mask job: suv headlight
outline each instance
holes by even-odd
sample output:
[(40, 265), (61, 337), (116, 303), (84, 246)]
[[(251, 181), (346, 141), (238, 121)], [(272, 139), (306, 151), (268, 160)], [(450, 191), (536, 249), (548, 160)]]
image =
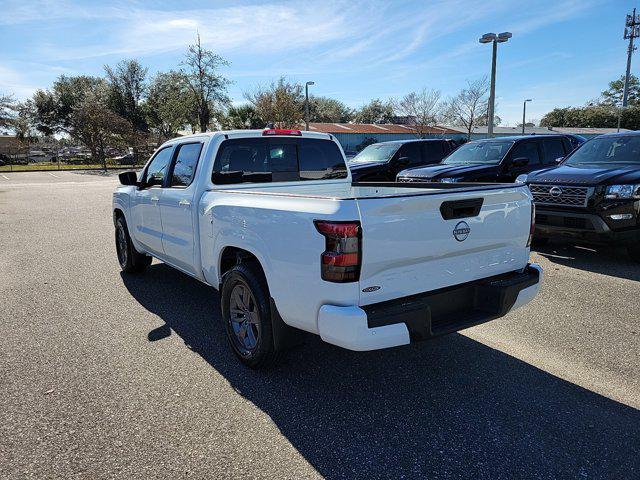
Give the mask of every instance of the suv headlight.
[(606, 199), (640, 199), (640, 185), (611, 185), (606, 187), (605, 196)]
[(526, 174), (521, 174), (520, 176), (519, 174), (515, 180), (516, 183), (526, 183), (527, 181), (528, 175)]
[(439, 180), (440, 183), (455, 183), (460, 181), (460, 178), (454, 177), (444, 177)]

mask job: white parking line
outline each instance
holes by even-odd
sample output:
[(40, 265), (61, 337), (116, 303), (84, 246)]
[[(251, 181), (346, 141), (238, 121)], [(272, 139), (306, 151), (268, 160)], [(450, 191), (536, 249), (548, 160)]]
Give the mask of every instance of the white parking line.
[(48, 172), (47, 172), (48, 174), (55, 178), (59, 178), (58, 176), (52, 173)]
[(0, 175), (1, 176), (6, 180), (10, 180), (9, 177), (6, 176), (2, 174), (3, 175)]

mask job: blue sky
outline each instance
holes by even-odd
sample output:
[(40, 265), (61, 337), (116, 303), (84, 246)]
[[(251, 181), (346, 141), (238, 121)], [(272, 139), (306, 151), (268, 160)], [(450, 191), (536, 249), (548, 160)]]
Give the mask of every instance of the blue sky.
[(312, 93), (334, 97), (355, 108), (373, 98), (398, 97), (410, 91), (426, 87), (440, 90), (445, 97), (459, 91), (467, 82), (489, 73), (491, 48), (476, 41), (485, 32), (512, 31), (513, 39), (499, 46), (497, 92), (498, 112), (505, 124), (514, 125), (521, 119), (522, 99), (534, 98), (528, 106), (528, 118), (540, 119), (544, 113), (557, 106), (581, 105), (598, 96), (610, 80), (624, 73), (627, 50), (622, 36), (625, 15), (635, 6), (631, 1), (578, 0), (532, 1), (357, 1), (226, 1), (102, 2), (0, 0), (0, 91), (22, 99), (39, 88), (47, 88), (59, 74), (102, 74), (104, 64), (113, 64), (124, 58), (138, 58), (152, 72), (176, 68), (198, 30), (205, 45), (232, 62), (223, 72), (233, 83), (228, 92), (234, 101), (242, 102), (244, 92), (284, 75), (295, 81), (315, 80)]

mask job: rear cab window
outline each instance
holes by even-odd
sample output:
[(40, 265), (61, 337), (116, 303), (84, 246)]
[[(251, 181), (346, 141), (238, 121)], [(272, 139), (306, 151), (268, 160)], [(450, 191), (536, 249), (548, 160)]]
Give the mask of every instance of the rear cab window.
[(212, 178), (213, 184), (256, 183), (280, 182), (347, 178), (348, 174), (347, 168), (340, 150), (333, 141), (313, 138), (259, 137), (230, 139), (222, 142), (218, 150), (214, 164)]

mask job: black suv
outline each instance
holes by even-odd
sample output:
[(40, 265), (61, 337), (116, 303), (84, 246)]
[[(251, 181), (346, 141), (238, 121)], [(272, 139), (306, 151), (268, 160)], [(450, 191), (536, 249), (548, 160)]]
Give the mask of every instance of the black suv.
[(556, 164), (574, 149), (569, 139), (563, 135), (529, 135), (486, 139), (469, 142), (461, 146), (437, 165), (405, 170), (399, 173), (397, 180), (401, 182), (421, 181), (432, 182), (513, 182), (519, 175)]
[(392, 141), (373, 144), (368, 146), (357, 155), (349, 160), (348, 164), (354, 181), (395, 181), (398, 172), (407, 168), (439, 163), (442, 159), (455, 149), (457, 145), (453, 140), (441, 139), (423, 139), (419, 140)]
[(577, 243), (592, 244), (617, 244), (626, 246), (633, 259), (640, 262), (640, 132), (601, 135), (589, 140), (571, 154), (558, 166), (529, 173), (525, 179), (533, 195), (536, 206), (536, 226), (535, 235), (538, 243), (552, 238), (569, 238)]

